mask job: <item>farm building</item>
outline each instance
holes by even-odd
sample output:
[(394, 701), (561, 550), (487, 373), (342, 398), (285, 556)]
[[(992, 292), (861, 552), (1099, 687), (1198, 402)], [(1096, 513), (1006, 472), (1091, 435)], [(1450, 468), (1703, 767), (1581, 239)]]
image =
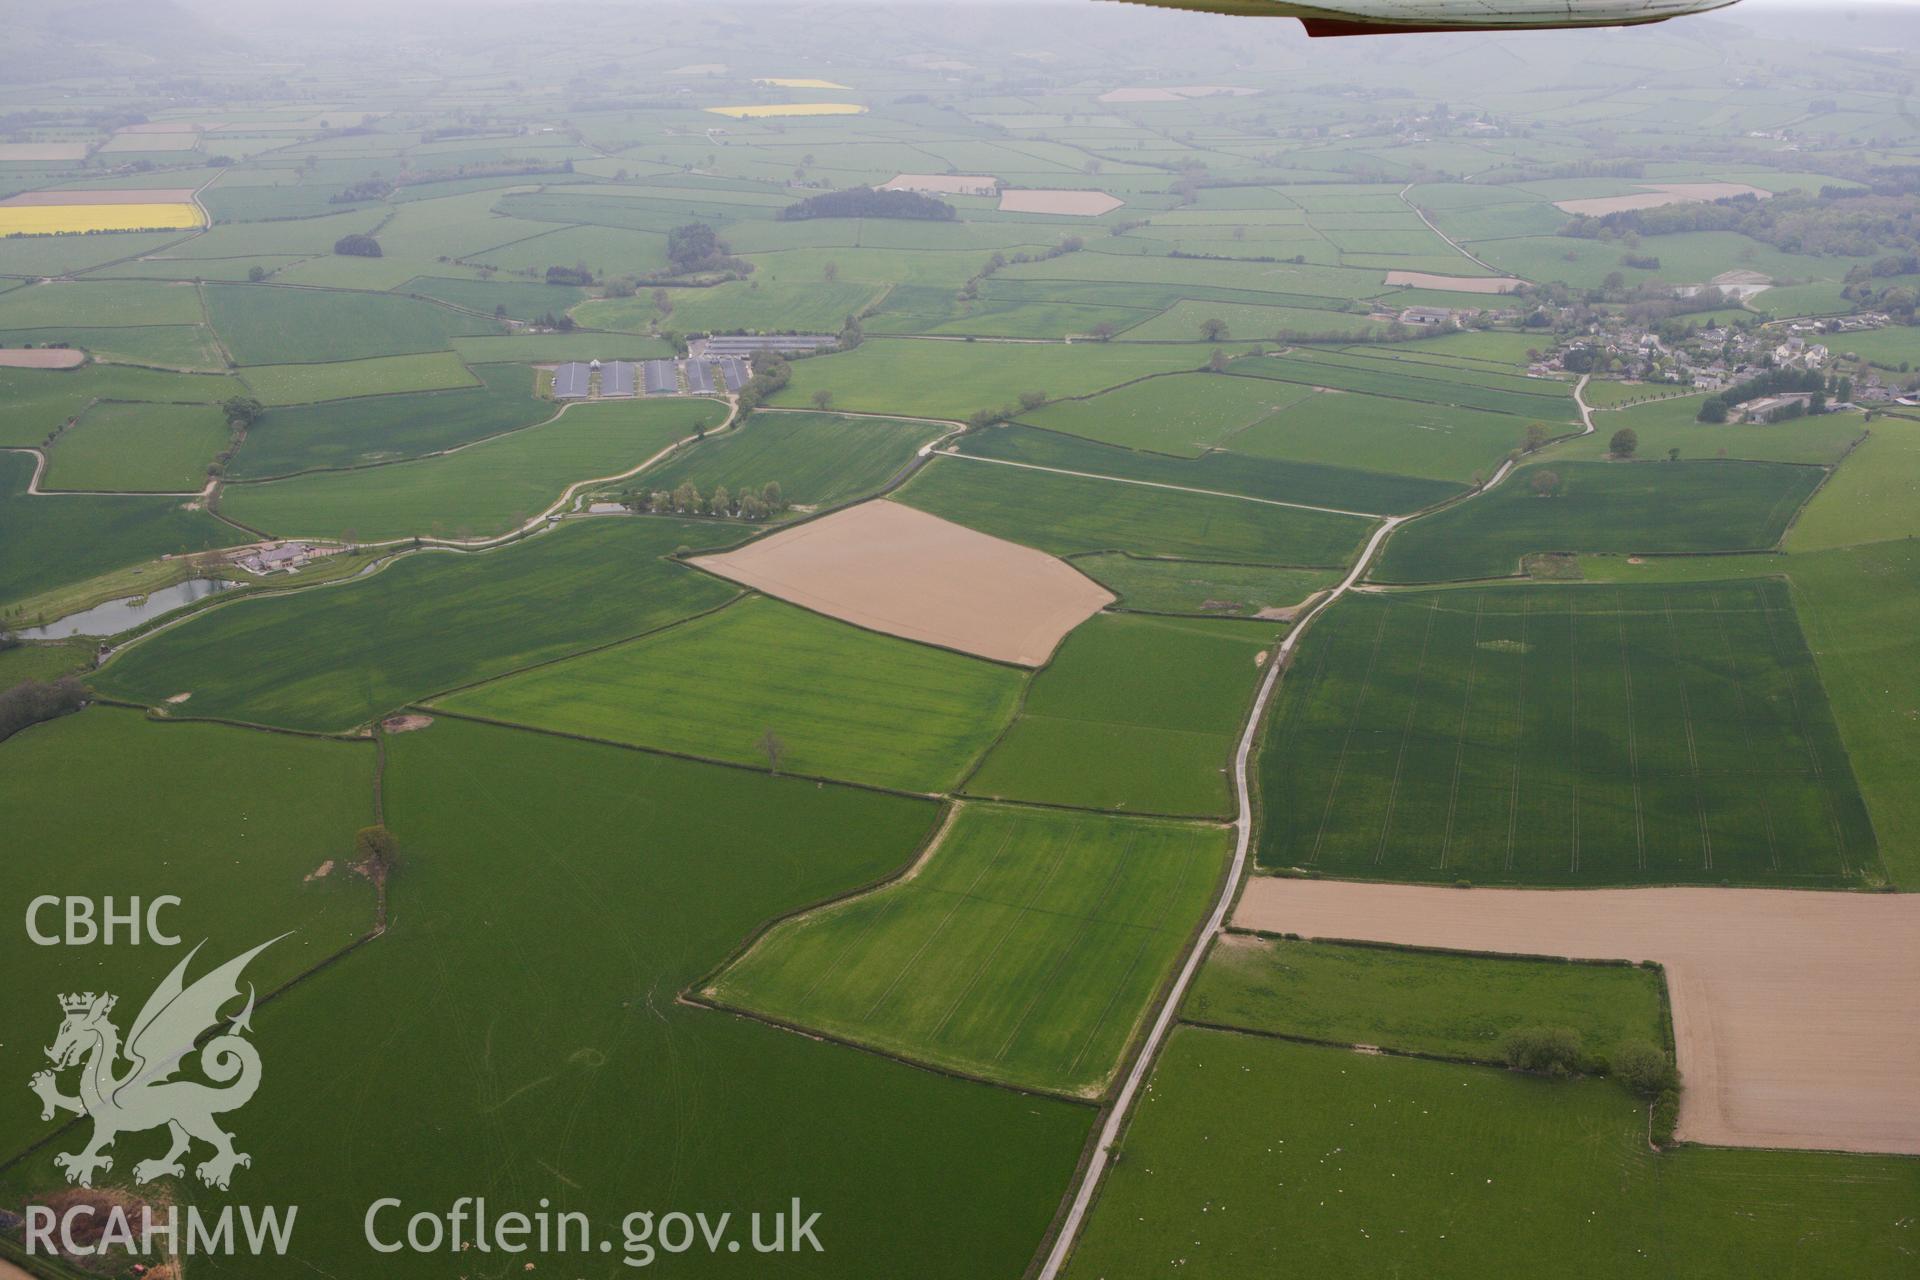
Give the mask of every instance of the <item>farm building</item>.
[(636, 379), (637, 369), (633, 362), (615, 360), (606, 364), (601, 370), (601, 395), (608, 397), (631, 397), (637, 393)]
[(1790, 393), (1757, 399), (1745, 405), (1741, 419), (1748, 423), (1765, 423), (1773, 421), (1784, 412), (1791, 412), (1796, 406), (1803, 411), (1809, 404), (1812, 397), (1807, 393)]
[(645, 394), (651, 396), (679, 394), (679, 389), (676, 362), (669, 360), (649, 360), (643, 365)]
[(794, 352), (810, 352), (836, 344), (837, 336), (821, 334), (787, 334), (783, 335), (729, 335), (709, 337), (694, 354), (711, 358), (731, 356), (746, 356), (765, 351)]
[(1451, 320), (1452, 312), (1443, 308), (1421, 307), (1417, 306), (1404, 309), (1398, 317), (1402, 324), (1431, 327), (1443, 326)]
[(554, 371), (553, 396), (555, 400), (582, 399), (588, 397), (591, 373), (588, 364), (577, 362), (559, 365)]

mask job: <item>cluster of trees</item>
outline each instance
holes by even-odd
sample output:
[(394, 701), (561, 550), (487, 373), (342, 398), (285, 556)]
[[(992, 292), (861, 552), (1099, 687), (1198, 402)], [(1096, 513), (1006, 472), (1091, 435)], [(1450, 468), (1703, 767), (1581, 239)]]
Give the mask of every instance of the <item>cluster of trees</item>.
[(537, 322), (539, 326), (561, 332), (571, 332), (577, 324), (569, 314), (557, 314), (550, 310), (541, 316)]
[(344, 236), (335, 242), (333, 252), (338, 255), (378, 258), (383, 256), (383, 251), (377, 240), (371, 235), (357, 233)]
[(1645, 175), (1644, 164), (1640, 161), (1595, 159), (1556, 165), (1513, 166), (1500, 168), (1477, 174), (1474, 179), (1477, 183), (1510, 185), (1518, 183), (1596, 178), (1638, 179)]
[(1862, 309), (1884, 311), (1893, 319), (1909, 325), (1920, 323), (1916, 310), (1920, 302), (1920, 289), (1892, 278), (1920, 274), (1920, 254), (1908, 253), (1883, 257), (1870, 264), (1857, 265), (1848, 272), (1841, 294)]
[(1064, 237), (1058, 244), (1037, 254), (1018, 252), (1010, 257), (998, 251), (993, 252), (979, 270), (965, 282), (958, 295), (961, 300), (970, 301), (978, 297), (980, 284), (1008, 265), (1047, 261), (1084, 249), (1084, 239), (1076, 234)]
[(79, 710), (89, 698), (89, 690), (74, 677), (64, 677), (51, 682), (29, 679), (0, 692), (0, 742), (24, 728)]
[(577, 264), (571, 267), (555, 265), (548, 266), (545, 271), (545, 282), (551, 285), (569, 285), (589, 288), (595, 284), (595, 278), (590, 269), (583, 265)]
[(957, 216), (955, 208), (948, 203), (917, 192), (856, 187), (808, 198), (781, 210), (777, 216), (781, 220), (805, 220), (817, 218), (876, 218), (906, 220), (953, 221)]
[(336, 204), (347, 204), (381, 200), (392, 193), (395, 184), (385, 179), (373, 177), (351, 185), (329, 197), (329, 202)]
[(746, 487), (732, 493), (723, 485), (717, 485), (711, 493), (703, 496), (691, 481), (684, 481), (674, 490), (632, 490), (623, 495), (624, 503), (637, 511), (665, 514), (735, 518), (750, 520), (765, 519), (788, 510), (779, 483), (770, 481), (756, 488)]
[(223, 475), (232, 458), (244, 442), (249, 430), (265, 412), (265, 406), (256, 398), (249, 396), (233, 396), (224, 401), (221, 406), (229, 432), (228, 443), (207, 466), (207, 475), (214, 477)]
[(681, 275), (715, 271), (745, 272), (747, 265), (732, 256), (730, 246), (720, 238), (710, 224), (694, 223), (673, 228), (668, 232), (667, 254), (673, 273)]
[(1047, 403), (1050, 397), (1044, 390), (1030, 390), (1019, 395), (1017, 403), (997, 408), (989, 408), (978, 410), (969, 416), (967, 423), (970, 428), (979, 429), (1003, 424), (1014, 420), (1024, 413), (1033, 411)]
[(1711, 202), (1676, 204), (1573, 219), (1558, 234), (1581, 239), (1608, 240), (1703, 231), (1733, 231), (1790, 253), (1866, 257), (1886, 250), (1911, 251), (1920, 247), (1920, 194), (1883, 195), (1826, 189), (1818, 196), (1791, 193), (1764, 200), (1744, 194)]
[[(1830, 387), (1828, 378), (1819, 371), (1783, 368), (1772, 370), (1737, 384), (1706, 400), (1697, 414), (1697, 420), (1704, 423), (1725, 423), (1733, 408), (1747, 401), (1770, 395), (1809, 392), (1815, 397), (1814, 406), (1801, 412), (1824, 413), (1826, 394), (1831, 390), (1844, 401), (1852, 397), (1851, 379), (1843, 378)], [(1801, 413), (1791, 413), (1787, 417), (1798, 417)]]
[(1611, 1075), (1637, 1093), (1650, 1098), (1677, 1087), (1678, 1075), (1667, 1052), (1649, 1041), (1637, 1039), (1620, 1044), (1610, 1060), (1586, 1053), (1579, 1033), (1568, 1027), (1521, 1027), (1507, 1035), (1502, 1045), (1502, 1056), (1510, 1068), (1560, 1079), (1587, 1072)]
[(405, 169), (390, 179), (374, 176), (348, 186), (328, 199), (335, 204), (351, 204), (384, 199), (398, 188), (481, 177), (537, 176), (570, 173), (574, 170), (570, 159), (556, 164), (527, 159), (507, 158), (496, 162), (465, 164), (447, 168), (415, 171)]
[(787, 386), (791, 378), (791, 367), (787, 360), (776, 353), (769, 352), (757, 355), (752, 359), (753, 373), (738, 395), (737, 400), (741, 412), (750, 411)]

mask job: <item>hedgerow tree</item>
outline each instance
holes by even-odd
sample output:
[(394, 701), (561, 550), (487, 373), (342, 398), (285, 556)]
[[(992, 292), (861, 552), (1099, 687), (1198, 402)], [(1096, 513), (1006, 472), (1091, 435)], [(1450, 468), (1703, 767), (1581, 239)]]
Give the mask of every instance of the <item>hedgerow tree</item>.
[(1614, 456), (1623, 458), (1632, 457), (1638, 448), (1638, 434), (1632, 427), (1622, 427), (1610, 437), (1609, 450)]
[(1541, 497), (1552, 497), (1559, 489), (1560, 479), (1557, 473), (1550, 470), (1542, 470), (1534, 473), (1529, 482), (1530, 487), (1535, 495)]
[(1514, 1069), (1560, 1078), (1576, 1073), (1582, 1058), (1581, 1039), (1576, 1031), (1562, 1027), (1535, 1027), (1516, 1030), (1508, 1035), (1503, 1045), (1503, 1056), (1508, 1065)]
[(1630, 1088), (1646, 1097), (1654, 1097), (1677, 1085), (1677, 1074), (1667, 1054), (1651, 1042), (1636, 1040), (1624, 1044), (1615, 1052), (1611, 1065), (1612, 1073)]

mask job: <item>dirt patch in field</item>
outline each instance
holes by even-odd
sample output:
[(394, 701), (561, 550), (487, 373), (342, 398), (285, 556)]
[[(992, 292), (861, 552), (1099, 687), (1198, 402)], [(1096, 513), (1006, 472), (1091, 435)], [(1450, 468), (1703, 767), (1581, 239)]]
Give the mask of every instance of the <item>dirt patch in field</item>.
[(406, 733), (424, 729), (433, 723), (433, 717), (422, 714), (403, 714), (390, 717), (382, 721), (381, 729), (390, 734)]
[(1749, 185), (1734, 183), (1703, 182), (1699, 183), (1640, 183), (1643, 194), (1569, 200), (1555, 202), (1555, 207), (1567, 213), (1597, 217), (1612, 213), (1653, 208), (1677, 203), (1704, 202), (1743, 195), (1770, 198), (1771, 193)]
[(310, 882), (328, 877), (334, 869), (336, 864), (332, 858), (324, 861), (313, 871), (309, 873), (303, 878), (303, 882)]
[(897, 175), (883, 186), (882, 190), (900, 190), (942, 195), (968, 195), (991, 196), (999, 190), (999, 179), (991, 175), (952, 175), (904, 174)]
[(87, 146), (83, 143), (54, 142), (50, 143), (0, 143), (0, 162), (29, 162), (81, 160), (87, 156)]
[(1098, 216), (1122, 206), (1123, 201), (1104, 192), (1079, 190), (1009, 190), (1002, 192), (999, 211), (1091, 217)]
[(0, 367), (47, 369), (60, 369), (77, 367), (85, 361), (85, 352), (71, 348), (40, 348), (32, 349), (0, 348)]
[(166, 698), (165, 701), (169, 704), (176, 705), (185, 703), (192, 697), (192, 693), (190, 691), (177, 693)]
[(709, 571), (809, 609), (877, 631), (1024, 666), (1043, 665), (1066, 634), (1116, 597), (1058, 559), (887, 500), (874, 500), (764, 538), (737, 551), (692, 561)]
[(1679, 1137), (1708, 1144), (1920, 1154), (1920, 898), (1897, 895), (1699, 888), (1560, 890), (1459, 889), (1255, 877), (1249, 883), (1233, 918), (1242, 927), (1304, 935), (1465, 950), (1660, 962), (1667, 972), (1683, 1088)]
[(1450, 292), (1476, 294), (1504, 294), (1512, 291), (1526, 282), (1514, 277), (1461, 277), (1416, 271), (1392, 270), (1387, 273), (1384, 283), (1390, 286), (1403, 286)]
[(62, 190), (45, 190), (19, 193), (0, 201), (0, 206), (54, 206), (108, 204), (191, 203), (195, 193), (194, 188), (152, 188), (148, 189)]

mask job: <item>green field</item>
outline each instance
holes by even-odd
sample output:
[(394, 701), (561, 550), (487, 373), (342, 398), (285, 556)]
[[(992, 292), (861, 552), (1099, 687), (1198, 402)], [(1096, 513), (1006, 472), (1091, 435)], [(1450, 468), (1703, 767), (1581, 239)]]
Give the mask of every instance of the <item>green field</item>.
[(1418, 363), (1385, 356), (1295, 349), (1284, 354), (1233, 361), (1229, 373), (1305, 386), (1381, 395), (1403, 400), (1496, 412), (1549, 423), (1578, 421), (1569, 385), (1455, 364)]
[(649, 291), (631, 298), (592, 301), (575, 308), (574, 317), (582, 326), (620, 331), (647, 332), (650, 322), (662, 329), (685, 333), (744, 331), (839, 333), (849, 315), (861, 313), (884, 289), (872, 283), (801, 280), (764, 284), (757, 278), (706, 288), (669, 290), (670, 313), (658, 310)]
[(795, 363), (790, 384), (773, 402), (792, 407), (807, 407), (816, 391), (829, 391), (837, 409), (963, 420), (976, 411), (1015, 404), (1022, 393), (1037, 391), (1051, 398), (1083, 396), (1155, 373), (1196, 369), (1205, 363), (1206, 352), (1182, 345), (1143, 347), (1109, 343), (1027, 344), (875, 338), (853, 351)]
[(1335, 585), (1341, 575), (1334, 569), (1290, 569), (1200, 561), (1144, 558), (1116, 552), (1075, 556), (1073, 566), (1116, 593), (1120, 608), (1142, 612), (1219, 617), (1251, 616), (1265, 609), (1290, 607), (1303, 603), (1311, 594)]
[(705, 545), (729, 536), (722, 526), (652, 519), (582, 522), (486, 554), (428, 553), (407, 557), (364, 579), (275, 597), (232, 602), (123, 651), (93, 679), (96, 686), (116, 696), (157, 706), (183, 691), (193, 696), (172, 712), (323, 731), (342, 731), (435, 692), (652, 630), (724, 602), (734, 593), (727, 584), (661, 559), (681, 545)]
[[(18, 891), (16, 914), (23, 914), (26, 896), (89, 883), (111, 889), (117, 902), (171, 893), (183, 901), (161, 920), (190, 945), (207, 939), (200, 966), (220, 963), (278, 933), (294, 931), (262, 955), (248, 974), (263, 994), (348, 944), (373, 925), (374, 893), (368, 881), (346, 870), (355, 831), (373, 821), (374, 752), (370, 745), (320, 741), (213, 726), (150, 724), (134, 711), (98, 707), (17, 733), (0, 746), (0, 807), (8, 815), (10, 878)], [(111, 989), (136, 1006), (185, 953), (154, 946), (37, 947), (21, 936), (7, 950), (10, 980), (0, 992), (0, 1016), (22, 1041), (9, 1041), (11, 1063), (26, 1070), (58, 1026), (57, 992)], [(0, 1114), (0, 1145), (11, 1154), (56, 1128), (38, 1121), (39, 1108), (22, 1105)], [(114, 803), (101, 803), (100, 779), (113, 779)], [(311, 880), (308, 876), (331, 859), (336, 873)]]
[(1352, 559), (1369, 527), (1361, 518), (1014, 467), (941, 459), (922, 469), (894, 497), (900, 501), (976, 529), (1057, 554), (1109, 550), (1138, 554), (1220, 559), (1294, 566), (1336, 566)]
[[(1282, 461), (1334, 467), (1350, 466), (1460, 484), (1490, 475), (1509, 452), (1521, 445), (1527, 422), (1512, 415), (1347, 392), (1309, 394), (1229, 439), (1225, 446), (1239, 453)], [(1568, 430), (1563, 424), (1548, 423), (1550, 433)]]
[(688, 481), (705, 495), (721, 484), (736, 494), (748, 488), (758, 493), (768, 482), (778, 483), (784, 501), (801, 506), (830, 506), (878, 489), (910, 461), (917, 450), (942, 434), (942, 427), (926, 423), (814, 413), (762, 412), (752, 416), (739, 428), (675, 455), (631, 482), (634, 489), (671, 490)]
[(1260, 864), (1379, 879), (1545, 884), (1734, 883), (1855, 886), (1885, 879), (1872, 827), (1784, 585), (1760, 582), (1636, 587), (1508, 587), (1352, 597), (1330, 610), (1308, 635), (1281, 692), (1262, 755)]
[(109, 326), (196, 325), (204, 320), (196, 289), (155, 282), (85, 282), (68, 280), (39, 283), (0, 295), (0, 329), (28, 329), (52, 326)]
[[(255, 1163), (243, 1173), (246, 1196), (300, 1207), (297, 1247), (304, 1267), (343, 1276), (366, 1270), (367, 1160), (379, 1164), (379, 1193), (420, 1207), (485, 1193), (491, 1201), (582, 1212), (618, 1244), (622, 1219), (638, 1206), (703, 1205), (712, 1214), (775, 1214), (797, 1197), (819, 1220), (824, 1253), (794, 1252), (779, 1260), (782, 1275), (842, 1276), (850, 1257), (877, 1273), (964, 1279), (1017, 1273), (1037, 1247), (1095, 1114), (1090, 1108), (954, 1080), (677, 1002), (675, 996), (771, 918), (871, 882), (906, 862), (937, 818), (931, 804), (444, 720), (387, 743), (386, 818), (401, 848), (388, 934), (256, 1013), (254, 1038), (267, 1065), (260, 1095), (236, 1125)], [(544, 1253), (539, 1270), (608, 1278), (628, 1271), (617, 1255)], [(47, 1148), (7, 1173), (8, 1199), (60, 1181)], [(444, 1255), (396, 1254), (383, 1268), (412, 1278), (450, 1275)], [(673, 1268), (711, 1276), (736, 1272), (725, 1259), (690, 1255)], [(202, 893), (200, 909), (219, 919), (246, 919), (224, 893)], [(34, 984), (31, 1029), (58, 1012), (42, 984)], [(171, 799), (204, 807), (206, 791), (174, 789)], [(215, 1203), (191, 1178), (175, 1194)]]
[(162, 555), (204, 551), (248, 541), (247, 536), (176, 497), (61, 495), (28, 497), (27, 488), (36, 464), (31, 454), (0, 452), (0, 606)]
[(1029, 687), (1018, 717), (964, 787), (969, 795), (1135, 813), (1229, 817), (1234, 808), (1226, 770), (1278, 625), (1271, 623), (1101, 614), (1076, 629)]
[(254, 396), (268, 406), (298, 405), (331, 400), (475, 386), (479, 381), (457, 355), (444, 352), (373, 357), (330, 363), (301, 363), (247, 367), (241, 377)]
[(226, 364), (210, 329), (196, 323), (149, 326), (105, 327), (60, 326), (34, 329), (0, 331), (0, 346), (71, 346), (87, 351), (95, 360), (152, 366), (163, 369), (213, 372), (224, 371)]
[(1215, 450), (1189, 460), (1107, 446), (1070, 435), (1011, 426), (967, 433), (956, 442), (960, 453), (1064, 470), (1362, 512), (1406, 512), (1429, 506), (1466, 492), (1463, 485), (1362, 470), (1345, 466), (1319, 466)]
[(0, 446), (37, 446), (97, 399), (179, 403), (216, 404), (244, 389), (230, 377), (173, 373), (128, 367), (92, 364), (69, 370), (37, 370), (0, 367)]
[(82, 639), (50, 643), (22, 643), (7, 647), (0, 647), (0, 689), (9, 689), (21, 681), (30, 680), (52, 681), (64, 675), (77, 674), (90, 665), (94, 646), (94, 641)]
[(1331, 309), (1265, 306), (1211, 301), (1181, 301), (1157, 317), (1125, 332), (1127, 341), (1205, 342), (1202, 325), (1209, 320), (1219, 319), (1227, 325), (1229, 338), (1274, 340), (1316, 338), (1349, 339), (1381, 331), (1386, 325), (1370, 318), (1367, 312), (1345, 313)]
[(921, 792), (946, 791), (975, 762), (1012, 714), (1024, 677), (1015, 669), (868, 632), (758, 595), (725, 609), (643, 639), (438, 699), (449, 711), (740, 764), (770, 767), (763, 740), (769, 732), (780, 740), (778, 772), (827, 777)]
[(97, 403), (85, 411), (76, 425), (61, 434), (51, 452), (42, 488), (136, 492), (197, 492), (208, 482), (208, 466), (230, 438), (225, 416), (217, 406), (112, 402)]
[(1645, 1107), (1605, 1080), (1554, 1082), (1489, 1068), (1368, 1055), (1230, 1032), (1181, 1026), (1168, 1045), (1065, 1274), (1078, 1280), (1143, 1274), (1142, 1260), (1185, 1277), (1239, 1277), (1279, 1270), (1306, 1275), (1414, 1275), (1452, 1280), (1531, 1272), (1563, 1273), (1573, 1258), (1582, 1277), (1643, 1277), (1651, 1271), (1710, 1280), (1771, 1276), (1847, 1278), (1898, 1274), (1906, 1267), (1910, 1209), (1920, 1190), (1920, 1165), (1905, 1158), (1689, 1147), (1662, 1154), (1648, 1149)]
[(276, 365), (360, 360), (371, 357), (448, 350), (453, 336), (498, 333), (504, 328), (496, 321), (396, 295), (355, 291), (280, 287), (253, 284), (207, 286), (207, 308), (212, 324), (238, 365)]
[(1920, 530), (1920, 423), (1881, 417), (1870, 426), (1868, 438), (1845, 461), (1797, 519), (1785, 544), (1790, 552), (1810, 551), (1911, 537)]
[(409, 280), (399, 287), (400, 292), (436, 299), (466, 310), (489, 315), (501, 315), (528, 322), (540, 321), (548, 314), (561, 315), (585, 297), (585, 291), (576, 287), (512, 281), (485, 281), (426, 276)]
[(1502, 1064), (1504, 1039), (1513, 1032), (1540, 1026), (1575, 1030), (1585, 1053), (1604, 1058), (1631, 1041), (1664, 1046), (1671, 1040), (1660, 972), (1635, 966), (1567, 963), (1292, 940), (1228, 933), (1215, 946), (1182, 1007), (1183, 1017), (1191, 1022), (1343, 1045), (1359, 1045)]
[(1637, 457), (1664, 460), (1672, 449), (1679, 449), (1681, 459), (1725, 459), (1831, 465), (1839, 461), (1865, 430), (1860, 414), (1836, 414), (1801, 418), (1778, 424), (1703, 424), (1696, 420), (1704, 396), (1687, 396), (1595, 414), (1596, 432), (1556, 445), (1548, 458), (1601, 459), (1607, 457), (1613, 434), (1623, 428), (1632, 428), (1638, 437)]
[(1223, 872), (1229, 841), (1222, 830), (1137, 819), (966, 804), (925, 861), (906, 877), (877, 890), (784, 922), (704, 989), (717, 1002), (972, 1075), (1043, 1090), (1096, 1095), (1108, 1084), (1152, 999), (1185, 947)]
[[(1621, 464), (1576, 461), (1520, 467), (1489, 493), (1407, 525), (1390, 539), (1371, 574), (1386, 582), (1430, 582), (1508, 576), (1518, 572), (1523, 555), (1548, 552), (1697, 553), (1763, 549), (1774, 546), (1827, 473), (1822, 468), (1768, 463), (1695, 462)], [(1549, 471), (1560, 479), (1556, 493), (1543, 497), (1532, 489), (1534, 476)]]
[(316, 469), (362, 466), (447, 449), (547, 420), (556, 411), (553, 403), (536, 397), (534, 373), (522, 365), (476, 365), (472, 371), (483, 383), (481, 387), (365, 398), (271, 409), (251, 427), (227, 474), (236, 479), (262, 479)]
[(221, 513), (248, 526), (280, 534), (337, 537), (368, 541), (423, 535), (468, 537), (505, 533), (552, 505), (573, 482), (610, 476), (633, 469), (675, 441), (721, 423), (727, 407), (713, 399), (610, 401), (576, 405), (548, 424), (484, 441), (442, 456), (348, 471), (316, 473), (278, 481), (225, 486), (220, 499)]
[(1192, 458), (1215, 448), (1230, 447), (1233, 439), (1253, 425), (1312, 394), (1310, 390), (1253, 379), (1233, 379), (1198, 373), (1151, 378), (1082, 400), (1060, 400), (1020, 416), (1024, 424), (1126, 448)]

